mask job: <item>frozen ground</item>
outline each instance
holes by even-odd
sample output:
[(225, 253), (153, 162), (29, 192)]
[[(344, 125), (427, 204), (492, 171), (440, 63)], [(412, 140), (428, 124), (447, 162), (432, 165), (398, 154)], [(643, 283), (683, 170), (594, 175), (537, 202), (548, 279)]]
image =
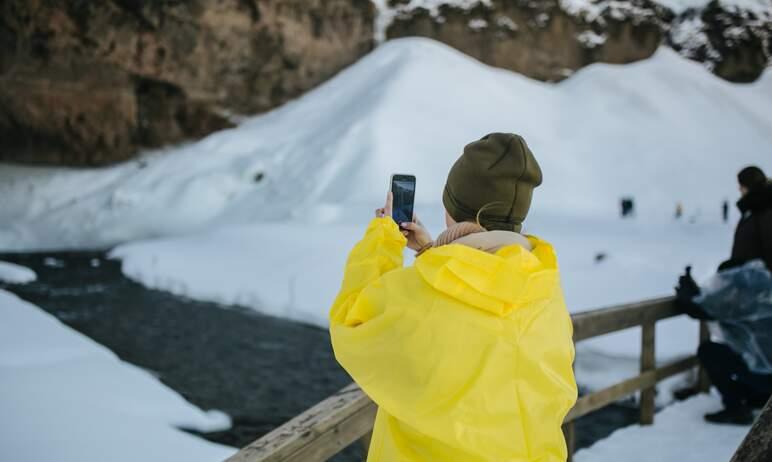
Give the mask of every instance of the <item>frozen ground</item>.
[(147, 372), (121, 361), (109, 350), (67, 327), (35, 306), (25, 302), (8, 292), (0, 290), (0, 420), (0, 461), (37, 462), (53, 458), (60, 461), (103, 462), (169, 461), (174, 460), (211, 462), (222, 460), (233, 453), (235, 449), (214, 444), (175, 428), (187, 428), (206, 432), (226, 428), (230, 425), (229, 417), (217, 411), (204, 412), (186, 401)]
[[(408, 172), (418, 175), (417, 210), (434, 234), (441, 230), (440, 196), (446, 173), (465, 143), (492, 131), (515, 131), (525, 136), (540, 162), (546, 181), (537, 191), (525, 230), (552, 241), (558, 251), (567, 301), (572, 312), (669, 294), (683, 266), (693, 264), (697, 277), (707, 277), (730, 250), (732, 228), (719, 220), (721, 202), (736, 199), (735, 171), (751, 163), (772, 172), (768, 151), (772, 143), (772, 71), (748, 86), (728, 83), (664, 47), (648, 60), (624, 66), (592, 65), (560, 84), (546, 84), (482, 64), (439, 43), (423, 39), (405, 39), (388, 42), (328, 82), (292, 103), (192, 144), (147, 154), (138, 160), (99, 170), (55, 169), (7, 166), (0, 167), (0, 196), (7, 198), (0, 210), (0, 248), (10, 250), (109, 246), (123, 242), (112, 254), (123, 260), (124, 273), (144, 284), (199, 299), (242, 304), (263, 312), (324, 326), (328, 307), (337, 289), (347, 251), (360, 236), (375, 207), (381, 206), (390, 172)], [(582, 384), (594, 389), (635, 372), (639, 341), (637, 329), (581, 343), (580, 354), (588, 361), (576, 371)], [(660, 361), (692, 353), (697, 341), (697, 323), (683, 318), (658, 325), (657, 352)], [(624, 221), (617, 219), (618, 198), (630, 195), (636, 198), (637, 217)], [(680, 222), (672, 218), (676, 202), (682, 202), (686, 213)]]
[(37, 276), (36, 276), (35, 272), (28, 268), (8, 262), (0, 261), (0, 281), (15, 284), (23, 284), (35, 281)]
[(749, 430), (750, 426), (732, 426), (709, 424), (702, 419), (703, 414), (721, 409), (720, 399), (716, 394), (698, 396), (683, 402), (676, 403), (657, 413), (652, 426), (631, 426), (616, 431), (609, 437), (584, 450), (577, 452), (574, 457), (575, 462), (619, 461), (634, 462), (667, 461), (690, 462), (728, 462)]

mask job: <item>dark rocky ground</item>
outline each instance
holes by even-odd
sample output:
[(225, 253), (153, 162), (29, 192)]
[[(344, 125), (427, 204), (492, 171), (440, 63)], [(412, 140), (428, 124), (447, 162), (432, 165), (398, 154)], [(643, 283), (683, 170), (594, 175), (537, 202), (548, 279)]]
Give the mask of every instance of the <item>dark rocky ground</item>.
[[(348, 384), (351, 380), (335, 361), (326, 330), (259, 314), (247, 309), (196, 301), (146, 288), (124, 277), (120, 270), (120, 262), (106, 259), (104, 252), (77, 252), (73, 253), (0, 254), (0, 259), (24, 265), (37, 271), (39, 281), (26, 285), (0, 285), (54, 315), (63, 322), (111, 349), (124, 360), (154, 372), (161, 381), (203, 409), (219, 409), (232, 416), (234, 425), (230, 430), (202, 435), (206, 439), (237, 447), (243, 446)], [(637, 418), (637, 409), (616, 404), (578, 420), (576, 428), (577, 448), (586, 447), (618, 428), (634, 423)], [(356, 444), (332, 460), (341, 462), (363, 460), (363, 452)]]

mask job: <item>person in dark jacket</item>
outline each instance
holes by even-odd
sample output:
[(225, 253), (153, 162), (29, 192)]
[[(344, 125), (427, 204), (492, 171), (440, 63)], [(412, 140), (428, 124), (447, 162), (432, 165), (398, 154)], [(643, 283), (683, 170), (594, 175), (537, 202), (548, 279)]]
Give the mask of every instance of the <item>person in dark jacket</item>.
[(741, 218), (736, 228), (732, 250), (730, 259), (720, 265), (719, 270), (739, 266), (753, 259), (763, 259), (768, 269), (772, 270), (772, 184), (763, 171), (754, 165), (745, 168), (739, 172), (738, 177), (742, 198), (736, 203), (741, 214)]
[[(748, 425), (753, 421), (752, 408), (762, 406), (772, 394), (772, 374), (762, 374), (752, 371), (741, 355), (726, 344), (709, 341), (699, 347), (698, 356), (711, 381), (721, 394), (725, 409), (705, 415), (705, 420), (716, 423)], [(737, 226), (730, 259), (719, 265), (719, 272), (738, 267), (752, 260), (761, 259), (772, 272), (772, 184), (760, 168), (751, 165), (739, 172), (738, 179), (742, 196), (737, 205), (741, 213), (741, 219)], [(676, 291), (676, 303), (691, 317), (702, 320), (715, 320), (701, 306), (694, 302), (694, 297), (700, 294), (700, 289), (691, 276), (689, 266), (680, 278)], [(682, 399), (696, 392), (694, 387), (676, 391), (676, 397)]]

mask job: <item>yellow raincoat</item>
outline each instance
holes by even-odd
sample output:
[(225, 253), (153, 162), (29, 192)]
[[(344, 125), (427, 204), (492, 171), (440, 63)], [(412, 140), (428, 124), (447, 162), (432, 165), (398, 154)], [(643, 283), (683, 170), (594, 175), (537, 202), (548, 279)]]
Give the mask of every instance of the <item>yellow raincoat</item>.
[(379, 408), (367, 462), (394, 461), (509, 461), (565, 461), (567, 452), (560, 424), (576, 400), (577, 391), (572, 368), (574, 353), (571, 322), (563, 301), (555, 253), (549, 244), (531, 236), (532, 252), (517, 245), (504, 246), (493, 255), (458, 243), (430, 249), (416, 259), (415, 266), (403, 268), (403, 250), (407, 242), (391, 218), (374, 218), (363, 239), (354, 247), (347, 262), (343, 284), (330, 313), (330, 331), (336, 358)]

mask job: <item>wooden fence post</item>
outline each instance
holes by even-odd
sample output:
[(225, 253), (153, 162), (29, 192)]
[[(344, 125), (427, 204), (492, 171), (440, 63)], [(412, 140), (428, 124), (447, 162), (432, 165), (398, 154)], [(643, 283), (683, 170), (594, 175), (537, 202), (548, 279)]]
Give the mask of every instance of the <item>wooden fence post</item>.
[[(641, 373), (656, 369), (655, 354), (655, 321), (646, 321), (642, 324), (641, 333), (641, 346), (640, 369)], [(642, 390), (640, 394), (640, 425), (649, 425), (653, 423), (655, 406), (655, 384)]]
[[(698, 391), (705, 393), (709, 392), (710, 388), (710, 381), (706, 371), (704, 367), (700, 364), (698, 368), (698, 376), (697, 387)], [(700, 325), (699, 340), (700, 345), (710, 340), (710, 335), (708, 327), (707, 322), (703, 320), (704, 321), (700, 321)]]

